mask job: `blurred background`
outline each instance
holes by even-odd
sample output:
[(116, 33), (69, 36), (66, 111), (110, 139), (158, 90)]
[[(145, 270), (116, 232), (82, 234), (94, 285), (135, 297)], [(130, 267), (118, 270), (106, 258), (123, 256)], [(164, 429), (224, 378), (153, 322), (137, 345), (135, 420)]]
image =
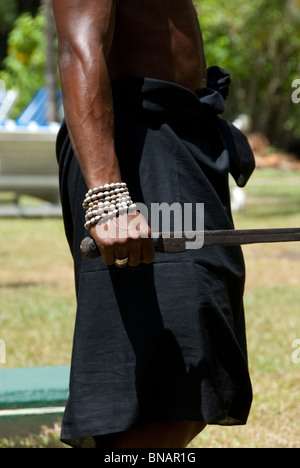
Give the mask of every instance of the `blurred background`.
[[(237, 0), (216, 0), (199, 3), (197, 7), (203, 32), (208, 66), (217, 65), (229, 71), (233, 80), (224, 117), (232, 121), (247, 134), (256, 157), (257, 167), (274, 167), (286, 170), (300, 170), (300, 130), (299, 121), (300, 105), (292, 101), (292, 94), (298, 91), (292, 86), (300, 77), (300, 19), (299, 0), (254, 0), (248, 3)], [(55, 180), (56, 170), (53, 152), (55, 137), (63, 116), (63, 111), (57, 66), (57, 41), (50, 0), (0, 0), (0, 83), (6, 88), (0, 92), (0, 194), (13, 187), (17, 199), (24, 194), (38, 196), (52, 205), (59, 203)], [(51, 206), (45, 211), (57, 213), (59, 209)], [(19, 155), (21, 149), (27, 154)], [(234, 209), (239, 206), (235, 200)], [(33, 141), (34, 133), (38, 141)]]
[(60, 123), (63, 117), (63, 109), (58, 75), (56, 50), (57, 44), (51, 0), (6, 1), (0, 0), (0, 78), (2, 85), (2, 102), (0, 102), (0, 204), (0, 215), (5, 216), (27, 215), (56, 216), (61, 214), (58, 191), (57, 166), (55, 158), (55, 142)]
[[(30, 101), (39, 89), (46, 86), (52, 91), (51, 84), (55, 89), (59, 87), (56, 63), (56, 37), (51, 10), (51, 1), (45, 0), (12, 0), (8, 2), (1, 0), (0, 5), (0, 77), (6, 84), (6, 90), (15, 89), (20, 93), (10, 115), (12, 118), (16, 118)], [(59, 121), (61, 116), (58, 115), (58, 106), (54, 103), (53, 108), (49, 107), (48, 117), (49, 121)], [(53, 100), (55, 96), (51, 94), (49, 99)]]
[[(63, 114), (56, 58), (57, 39), (49, 0), (0, 0), (0, 340), (6, 344), (6, 363), (0, 369), (54, 366), (69, 366), (76, 307), (75, 301), (72, 260), (65, 240), (58, 191), (57, 167), (55, 157), (55, 141)], [(292, 101), (293, 83), (300, 78), (300, 0), (208, 0), (197, 5), (204, 38), (208, 66), (218, 65), (230, 72), (232, 81), (225, 117), (246, 133), (255, 155), (257, 168), (245, 190), (236, 190), (231, 180), (232, 202), (236, 228), (300, 227), (300, 103)], [(254, 402), (249, 424), (244, 428), (209, 428), (193, 442), (193, 447), (269, 447), (300, 448), (299, 404), (300, 368), (293, 346), (300, 338), (300, 251), (298, 243), (249, 246), (244, 248), (247, 271), (245, 298), (250, 368), (254, 386)], [(53, 427), (43, 427), (40, 434), (31, 435), (26, 438), (0, 436), (0, 447), (59, 447), (59, 422)]]

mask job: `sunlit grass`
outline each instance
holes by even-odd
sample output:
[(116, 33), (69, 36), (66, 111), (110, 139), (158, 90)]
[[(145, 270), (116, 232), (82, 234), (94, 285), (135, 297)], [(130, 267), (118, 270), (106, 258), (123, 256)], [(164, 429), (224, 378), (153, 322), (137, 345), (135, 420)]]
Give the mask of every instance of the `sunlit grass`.
[(1, 235), (0, 252), (1, 265), (0, 276), (0, 333), (6, 344), (6, 367), (60, 365), (69, 364), (75, 308), (72, 261), (65, 239), (61, 220), (0, 219), (0, 231)]

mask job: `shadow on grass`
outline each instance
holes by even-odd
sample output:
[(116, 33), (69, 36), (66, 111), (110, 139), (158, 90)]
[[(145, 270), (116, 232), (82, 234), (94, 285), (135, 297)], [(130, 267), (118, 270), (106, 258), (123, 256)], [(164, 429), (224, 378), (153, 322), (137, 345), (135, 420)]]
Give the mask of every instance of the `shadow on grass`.
[(42, 286), (55, 286), (55, 284), (53, 283), (46, 283), (42, 281), (38, 281), (40, 282), (19, 282), (13, 283), (15, 282), (7, 283), (0, 283), (0, 289), (15, 289), (28, 288)]

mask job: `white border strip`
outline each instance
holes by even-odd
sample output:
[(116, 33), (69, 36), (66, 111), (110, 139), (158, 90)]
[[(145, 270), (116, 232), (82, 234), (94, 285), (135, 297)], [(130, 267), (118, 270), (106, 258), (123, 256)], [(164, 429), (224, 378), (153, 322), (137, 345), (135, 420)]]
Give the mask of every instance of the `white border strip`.
[(46, 414), (63, 413), (65, 409), (65, 407), (45, 407), (43, 408), (26, 408), (22, 409), (6, 410), (0, 410), (0, 418), (4, 416), (18, 416), (37, 415)]

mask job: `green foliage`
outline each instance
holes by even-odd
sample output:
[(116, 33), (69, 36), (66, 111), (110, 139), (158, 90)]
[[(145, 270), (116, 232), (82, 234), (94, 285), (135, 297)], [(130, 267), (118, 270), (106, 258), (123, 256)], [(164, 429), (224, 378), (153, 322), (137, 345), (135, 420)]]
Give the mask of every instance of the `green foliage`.
[(1, 29), (5, 29), (11, 25), (14, 20), (16, 16), (16, 5), (13, 1), (7, 2), (0, 1), (0, 27)]
[(218, 65), (230, 71), (233, 81), (228, 107), (229, 118), (234, 118), (240, 113), (246, 113), (252, 117), (254, 129), (264, 131), (274, 144), (283, 143), (292, 135), (300, 135), (298, 122), (300, 107), (292, 103), (291, 99), (293, 79), (300, 78), (300, 0), (253, 0), (249, 2), (238, 0), (216, 0), (212, 2), (203, 2), (199, 8), (199, 16), (202, 27), (205, 42), (208, 65)]
[[(231, 74), (233, 82), (227, 105), (227, 118), (234, 119), (241, 113), (246, 113), (252, 118), (253, 130), (260, 130), (269, 137), (273, 145), (285, 146), (294, 135), (300, 137), (299, 117), (300, 105), (292, 102), (292, 82), (300, 76), (300, 0), (253, 0), (249, 3), (242, 0), (213, 0), (200, 3), (198, 10), (204, 37), (208, 65), (218, 65), (228, 70)], [(45, 84), (45, 19), (42, 8), (35, 17), (26, 12), (18, 18), (8, 40), (8, 55), (4, 62), (4, 69), (0, 73), (0, 78), (6, 82), (7, 89), (14, 88), (20, 90), (20, 99), (15, 107), (13, 117), (16, 117), (32, 97), (35, 91)], [(5, 9), (0, 5), (0, 24), (9, 22), (15, 13), (13, 6), (5, 2)]]
[(40, 0), (0, 0), (0, 67), (2, 67), (4, 58), (6, 57), (7, 51), (7, 37), (9, 33), (13, 27), (15, 21), (20, 14), (28, 11), (34, 14), (36, 13), (41, 4)]
[(17, 19), (8, 39), (8, 54), (4, 62), (4, 69), (0, 73), (0, 78), (5, 81), (7, 89), (17, 89), (21, 95), (14, 109), (13, 117), (16, 117), (24, 107), (30, 100), (36, 91), (45, 84), (45, 34), (44, 30), (45, 26), (45, 17), (41, 8), (37, 15), (33, 16), (29, 13), (24, 13)]

